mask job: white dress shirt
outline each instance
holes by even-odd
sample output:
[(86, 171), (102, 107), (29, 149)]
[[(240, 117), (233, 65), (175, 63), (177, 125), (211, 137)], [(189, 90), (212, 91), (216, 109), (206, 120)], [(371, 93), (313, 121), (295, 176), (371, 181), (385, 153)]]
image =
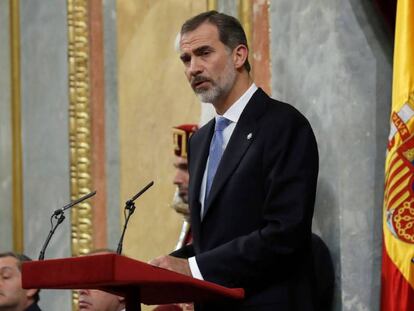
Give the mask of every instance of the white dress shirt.
[[(230, 107), (222, 116), (231, 121), (231, 123), (224, 129), (223, 134), (223, 153), (227, 145), (235, 128), (240, 117), (244, 109), (251, 98), (258, 88), (254, 83), (253, 83), (243, 95), (232, 105)], [(201, 186), (199, 201), (201, 205), (200, 217), (202, 217), (204, 213), (204, 205), (206, 189), (207, 169), (209, 160), (208, 158), (206, 165), (202, 181)], [(195, 257), (191, 257), (188, 259), (191, 272), (193, 277), (198, 279), (203, 280), (203, 277), (198, 267)], [(216, 122), (218, 117), (216, 114)]]

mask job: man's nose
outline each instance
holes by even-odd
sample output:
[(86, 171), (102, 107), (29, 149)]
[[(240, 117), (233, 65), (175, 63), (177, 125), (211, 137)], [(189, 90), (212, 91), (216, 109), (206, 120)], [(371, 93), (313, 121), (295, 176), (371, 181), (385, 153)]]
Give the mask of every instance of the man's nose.
[(182, 173), (178, 170), (175, 175), (173, 181), (174, 184), (178, 186), (181, 184), (182, 184)]
[(88, 295), (89, 293), (89, 289), (79, 289), (78, 292), (79, 295)]
[(202, 73), (203, 70), (201, 65), (199, 59), (195, 57), (194, 56), (191, 60), (189, 68), (189, 74), (190, 72), (191, 76), (195, 76), (201, 73)]

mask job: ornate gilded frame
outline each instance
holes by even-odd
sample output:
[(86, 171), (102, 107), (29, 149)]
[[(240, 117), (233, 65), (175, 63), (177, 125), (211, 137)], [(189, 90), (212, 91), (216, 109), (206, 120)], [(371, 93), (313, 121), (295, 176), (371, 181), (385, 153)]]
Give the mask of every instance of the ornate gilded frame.
[[(91, 164), (92, 160), (91, 141), (90, 85), (89, 64), (89, 23), (88, 0), (67, 0), (68, 17), (68, 51), (69, 73), (69, 133), (70, 155), (70, 175), (71, 197), (72, 200), (90, 192), (92, 187)], [(93, 245), (92, 234), (92, 211), (90, 202), (87, 201), (79, 204), (76, 208), (72, 209), (71, 219), (72, 227), (71, 235), (72, 243), (72, 255), (76, 256), (87, 253), (91, 250)]]
[[(70, 157), (70, 183), (71, 199), (74, 200), (85, 194), (91, 192), (92, 184), (91, 164), (92, 160), (91, 141), (90, 73), (90, 69), (89, 11), (88, 0), (67, 0), (68, 42), (69, 106), (69, 135)], [(90, 201), (84, 201), (71, 210), (71, 245), (72, 255), (76, 256), (90, 252), (93, 247), (93, 238), (92, 207)], [(77, 293), (73, 291), (72, 300), (72, 309), (77, 311)]]

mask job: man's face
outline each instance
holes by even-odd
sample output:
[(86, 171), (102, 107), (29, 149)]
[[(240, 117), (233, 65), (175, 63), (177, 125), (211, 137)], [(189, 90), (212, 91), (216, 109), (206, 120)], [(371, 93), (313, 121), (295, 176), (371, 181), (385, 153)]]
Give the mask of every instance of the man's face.
[(78, 291), (79, 293), (79, 310), (100, 311), (115, 311), (121, 310), (125, 307), (122, 302), (122, 298), (118, 296), (98, 290), (88, 289), (82, 289)]
[(189, 179), (188, 166), (188, 162), (187, 158), (181, 157), (176, 156), (174, 162), (174, 166), (176, 169), (176, 173), (173, 182), (178, 188), (180, 198), (181, 198), (184, 203), (188, 203), (188, 189)]
[(21, 273), (18, 267), (18, 260), (13, 257), (1, 257), (0, 260), (0, 310), (4, 310), (8, 309), (13, 310), (23, 310), (28, 303), (27, 291), (22, 288), (21, 279)]
[(236, 77), (236, 69), (234, 65), (232, 51), (220, 41), (218, 30), (216, 26), (206, 22), (202, 24), (194, 30), (183, 34), (180, 41), (181, 59), (185, 67), (185, 74), (195, 93), (199, 96), (201, 101), (213, 104), (227, 96), (235, 83)]

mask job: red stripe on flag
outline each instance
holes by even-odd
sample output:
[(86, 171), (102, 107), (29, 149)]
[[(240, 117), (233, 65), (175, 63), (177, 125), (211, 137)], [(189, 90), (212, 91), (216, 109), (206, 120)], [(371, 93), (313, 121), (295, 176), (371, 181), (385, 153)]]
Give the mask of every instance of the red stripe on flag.
[[(401, 159), (400, 155), (399, 154), (393, 155), (390, 162), (389, 167), (386, 173), (386, 177), (387, 181), (386, 188), (389, 182), (392, 177), (393, 176), (389, 176), (390, 172), (392, 172), (395, 166)], [(400, 165), (403, 167), (404, 167), (404, 165)]]
[(406, 176), (411, 174), (411, 172), (409, 171), (403, 175), (399, 177), (397, 181), (399, 181), (400, 182), (396, 182), (391, 188), (389, 188), (391, 183), (393, 182), (397, 174), (398, 174), (406, 167), (404, 164), (394, 171), (388, 180), (386, 185), (386, 189), (387, 195), (391, 193), (393, 191), (401, 184), (401, 180), (406, 179)]
[(409, 194), (408, 190), (405, 188), (403, 189), (397, 194), (388, 202), (387, 201), (387, 206), (388, 208), (392, 208), (395, 203), (404, 195), (407, 195), (407, 192), (409, 196)]
[[(408, 172), (402, 176), (401, 180), (397, 183), (388, 191), (387, 192), (387, 207), (391, 207), (405, 192), (409, 191), (407, 188), (408, 185), (400, 190), (397, 195), (395, 192), (396, 188), (402, 184), (402, 183), (406, 183), (409, 178), (412, 175), (410, 174), (412, 173)], [(391, 196), (393, 200), (389, 201), (388, 201)], [(402, 178), (403, 178), (405, 179), (402, 180)]]
[[(385, 250), (385, 246), (383, 243), (382, 273), (381, 274), (381, 311), (405, 311), (414, 310), (414, 290), (406, 280), (392, 261)], [(407, 266), (414, 263), (408, 262)]]

